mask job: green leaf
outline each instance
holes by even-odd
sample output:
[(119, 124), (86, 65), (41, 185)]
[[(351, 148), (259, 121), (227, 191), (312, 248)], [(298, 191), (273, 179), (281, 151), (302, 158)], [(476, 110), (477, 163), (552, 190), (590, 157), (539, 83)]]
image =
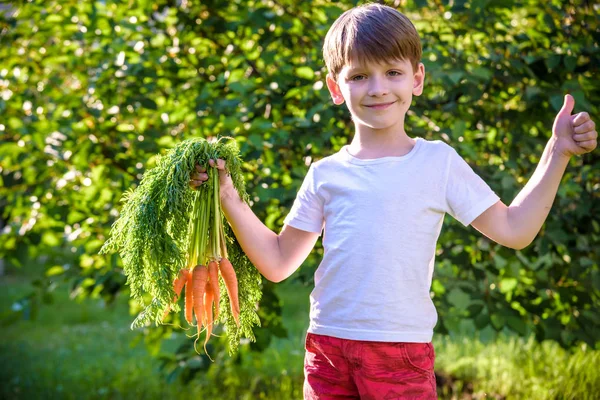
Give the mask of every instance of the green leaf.
[(558, 54), (556, 54), (546, 58), (545, 62), (547, 67), (551, 70), (555, 68), (559, 65), (562, 58), (562, 56)]
[(134, 131), (135, 128), (133, 124), (129, 124), (123, 123), (118, 125), (117, 124), (116, 130), (120, 132), (129, 132)]
[(469, 304), (471, 299), (469, 295), (460, 289), (458, 288), (454, 288), (449, 292), (448, 297), (448, 301), (455, 306), (460, 309), (465, 309)]
[(22, 127), (23, 127), (23, 121), (20, 119), (14, 117), (10, 117), (8, 120), (8, 125), (11, 129), (16, 130), (17, 130)]
[(46, 245), (51, 247), (55, 247), (59, 246), (61, 241), (59, 236), (55, 234), (55, 233), (51, 231), (47, 231), (42, 234), (42, 242)]
[(491, 343), (495, 340), (497, 336), (497, 332), (493, 329), (491, 325), (488, 324), (488, 325), (479, 332), (479, 339), (484, 343)]
[(501, 270), (505, 268), (508, 263), (507, 260), (498, 254), (494, 254), (493, 257), (494, 262), (497, 267), (497, 268)]
[(64, 273), (65, 271), (64, 267), (60, 265), (56, 265), (49, 268), (46, 272), (46, 276), (50, 277), (53, 276), (59, 275)]
[(490, 316), (491, 321), (492, 325), (496, 330), (500, 330), (501, 329), (505, 326), (506, 322), (505, 317), (496, 313)]
[(437, 279), (433, 279), (431, 289), (436, 295), (441, 295), (445, 293), (445, 288), (441, 282)]
[(301, 97), (301, 95), (304, 90), (305, 89), (297, 87), (291, 89), (285, 94), (284, 99), (297, 98), (297, 99)]
[(86, 219), (87, 217), (86, 215), (76, 210), (74, 210), (70, 212), (68, 216), (67, 223), (71, 225), (77, 222), (80, 222)]
[(59, 14), (54, 13), (50, 13), (45, 19), (45, 22), (49, 24), (59, 24), (63, 22), (63, 17)]
[(524, 320), (518, 317), (512, 316), (507, 316), (506, 319), (508, 326), (516, 332), (523, 336), (527, 333), (527, 330), (526, 325)]
[(474, 321), (477, 329), (482, 329), (487, 326), (490, 322), (490, 318), (488, 313), (486, 312), (481, 312), (480, 314), (476, 316)]
[(450, 80), (455, 84), (457, 84), (462, 80), (464, 76), (464, 72), (460, 71), (453, 71), (447, 74), (447, 75)]
[(464, 120), (460, 119), (455, 121), (452, 131), (452, 135), (454, 138), (458, 138), (462, 136), (463, 136), (466, 130), (466, 123)]
[(568, 71), (573, 72), (577, 64), (577, 60), (576, 57), (572, 56), (566, 56), (564, 59), (564, 64)]
[(229, 84), (240, 81), (244, 78), (245, 74), (245, 70), (243, 69), (234, 69), (230, 74), (228, 80), (228, 84)]
[(144, 107), (151, 110), (156, 110), (159, 108), (158, 107), (155, 101), (149, 98), (145, 97), (141, 97), (140, 99), (139, 97), (140, 104)]
[(516, 287), (518, 283), (517, 279), (515, 278), (503, 278), (500, 282), (499, 288), (501, 293), (505, 294), (513, 291)]
[(306, 66), (304, 67), (300, 67), (295, 70), (297, 76), (304, 79), (310, 80), (314, 79), (314, 72), (312, 68)]
[(250, 134), (248, 138), (249, 142), (253, 144), (256, 148), (262, 148), (263, 146), (263, 139), (261, 135), (255, 134)]
[(474, 68), (471, 72), (472, 75), (479, 78), (484, 81), (487, 81), (491, 79), (493, 75), (492, 71), (486, 68), (482, 67), (477, 67), (479, 68)]
[(544, 13), (543, 16), (543, 20), (547, 27), (551, 30), (556, 30), (557, 27), (551, 14), (547, 13)]

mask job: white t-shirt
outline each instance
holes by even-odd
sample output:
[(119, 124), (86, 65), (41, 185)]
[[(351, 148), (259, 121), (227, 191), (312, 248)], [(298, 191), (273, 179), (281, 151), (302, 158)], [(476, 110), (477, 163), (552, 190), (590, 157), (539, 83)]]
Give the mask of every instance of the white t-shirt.
[(450, 146), (441, 141), (428, 141), (416, 137), (416, 145), (404, 156), (373, 159), (358, 159), (349, 154), (346, 146), (337, 153), (312, 164), (284, 223), (301, 230), (323, 233), (324, 256), (315, 274), (315, 287), (310, 296), (310, 320), (308, 332), (355, 340), (394, 342), (431, 342), (437, 314), (430, 296), (436, 246), (445, 214), (449, 213), (466, 226), (500, 199), (491, 189)]

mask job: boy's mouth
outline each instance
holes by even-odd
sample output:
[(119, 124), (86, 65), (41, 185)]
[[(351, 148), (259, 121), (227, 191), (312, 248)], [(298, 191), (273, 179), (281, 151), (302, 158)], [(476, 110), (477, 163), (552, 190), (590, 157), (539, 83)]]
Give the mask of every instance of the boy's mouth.
[(395, 103), (395, 101), (391, 102), (383, 103), (381, 103), (369, 105), (366, 105), (364, 106), (370, 108), (375, 109), (385, 109)]

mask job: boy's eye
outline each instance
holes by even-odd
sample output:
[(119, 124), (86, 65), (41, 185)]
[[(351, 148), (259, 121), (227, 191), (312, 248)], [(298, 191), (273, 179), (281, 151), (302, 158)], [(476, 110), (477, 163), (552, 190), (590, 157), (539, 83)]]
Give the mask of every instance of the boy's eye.
[(358, 81), (363, 80), (364, 76), (365, 75), (356, 75), (352, 77), (349, 79), (352, 81)]
[(389, 73), (393, 76), (399, 76), (403, 74), (399, 71), (390, 71)]

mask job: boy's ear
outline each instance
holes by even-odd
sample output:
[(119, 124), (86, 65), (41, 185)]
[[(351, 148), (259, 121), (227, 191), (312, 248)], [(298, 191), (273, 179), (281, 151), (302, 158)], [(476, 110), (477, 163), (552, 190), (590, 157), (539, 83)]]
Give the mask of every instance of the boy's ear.
[(337, 83), (330, 74), (327, 74), (326, 79), (327, 86), (329, 90), (335, 105), (340, 105), (344, 103), (344, 99), (338, 84)]
[(423, 90), (425, 74), (425, 70), (424, 65), (423, 63), (419, 63), (418, 68), (414, 75), (413, 95), (418, 96), (422, 94)]

